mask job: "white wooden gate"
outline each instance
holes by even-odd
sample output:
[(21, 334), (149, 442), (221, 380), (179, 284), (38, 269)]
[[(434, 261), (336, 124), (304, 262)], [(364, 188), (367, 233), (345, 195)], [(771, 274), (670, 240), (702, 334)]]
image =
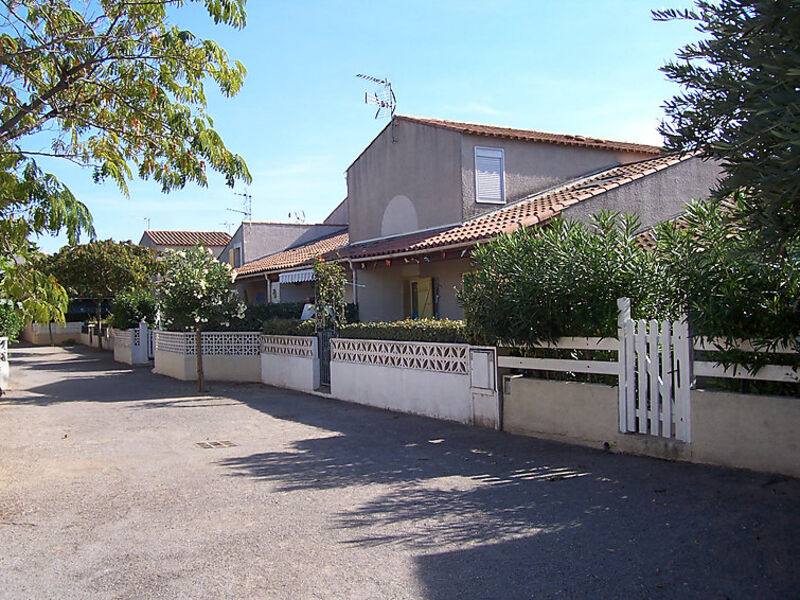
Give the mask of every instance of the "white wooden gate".
[(687, 442), (691, 441), (690, 397), (691, 373), (690, 338), (686, 320), (661, 322), (641, 320), (635, 321), (630, 317), (630, 299), (621, 297), (618, 301), (619, 309), (619, 428), (621, 432), (634, 432)]

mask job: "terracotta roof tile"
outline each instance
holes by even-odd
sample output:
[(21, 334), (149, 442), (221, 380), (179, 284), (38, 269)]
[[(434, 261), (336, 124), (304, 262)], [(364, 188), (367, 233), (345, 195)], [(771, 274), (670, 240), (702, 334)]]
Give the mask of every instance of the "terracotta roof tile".
[(398, 115), (398, 119), (432, 126), (459, 132), (464, 134), (503, 138), (524, 141), (549, 143), (620, 151), (635, 152), (654, 155), (662, 154), (663, 149), (657, 146), (609, 140), (578, 135), (549, 133), (545, 132), (488, 125), (466, 123), (446, 120), (424, 118)]
[(536, 195), (467, 221), (459, 225), (367, 242), (355, 243), (338, 251), (342, 258), (358, 260), (398, 254), (413, 254), (448, 247), (470, 246), (505, 232), (510, 232), (522, 227), (540, 224), (559, 214), (566, 208), (666, 168), (691, 157), (674, 155), (664, 155), (659, 157), (611, 168), (592, 176), (580, 179), (556, 189)]
[(237, 277), (289, 269), (311, 264), (315, 257), (329, 253), (347, 245), (349, 241), (349, 234), (344, 232), (308, 243), (304, 245), (286, 250), (243, 265), (235, 270)]
[(158, 230), (145, 230), (144, 235), (149, 237), (156, 245), (177, 246), (193, 246), (199, 243), (202, 243), (207, 246), (222, 247), (226, 246), (230, 241), (231, 237), (227, 232), (219, 231), (180, 231)]

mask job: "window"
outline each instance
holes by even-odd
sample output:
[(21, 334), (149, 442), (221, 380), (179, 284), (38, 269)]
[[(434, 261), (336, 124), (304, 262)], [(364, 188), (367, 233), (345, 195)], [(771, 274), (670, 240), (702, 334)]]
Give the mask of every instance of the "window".
[(504, 178), (504, 151), (500, 148), (491, 148), (475, 146), (475, 170), (476, 202), (482, 203), (505, 204)]

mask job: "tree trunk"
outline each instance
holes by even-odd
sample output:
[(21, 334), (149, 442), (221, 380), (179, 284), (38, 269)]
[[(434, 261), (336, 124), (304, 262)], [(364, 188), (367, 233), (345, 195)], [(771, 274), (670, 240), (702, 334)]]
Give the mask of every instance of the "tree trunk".
[(198, 323), (195, 330), (195, 341), (196, 363), (198, 389), (198, 393), (204, 392), (204, 379), (203, 366), (202, 351), (201, 330)]
[(102, 313), (102, 299), (98, 302), (97, 315), (97, 326), (98, 348), (102, 349), (103, 345), (102, 344), (102, 327), (101, 323)]

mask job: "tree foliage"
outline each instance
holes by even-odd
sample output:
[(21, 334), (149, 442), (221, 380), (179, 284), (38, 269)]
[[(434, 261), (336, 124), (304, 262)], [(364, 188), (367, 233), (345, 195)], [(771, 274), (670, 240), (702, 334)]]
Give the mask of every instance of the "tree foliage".
[(229, 265), (218, 261), (204, 246), (198, 246), (190, 250), (167, 252), (164, 257), (164, 278), (158, 285), (159, 304), (165, 328), (174, 331), (198, 331), (227, 327), (234, 317), (244, 318), (245, 307), (238, 299), (236, 293), (230, 290), (231, 272)]
[[(89, 2), (74, 0), (3, 0), (0, 17), (0, 258), (8, 265), (17, 256), (29, 262), (35, 255), (34, 236), (65, 231), (72, 246), (83, 232), (95, 236), (90, 213), (57, 178), (40, 167), (41, 157), (66, 160), (89, 169), (95, 181), (111, 180), (126, 194), (130, 178), (155, 179), (165, 193), (191, 182), (207, 186), (207, 170), (218, 171), (231, 186), (236, 179), (251, 180), (244, 160), (226, 148), (206, 110), (206, 86), (209, 81), (227, 97), (238, 93), (246, 71), (241, 63), (231, 60), (216, 42), (199, 38), (171, 22), (174, 12), (186, 4), (202, 3), (214, 22), (239, 28), (245, 26), (244, 0), (100, 0)], [(14, 290), (29, 299), (41, 292), (36, 275), (29, 273)], [(46, 296), (37, 298), (39, 310), (49, 300)], [(51, 305), (51, 313), (59, 314), (58, 305)], [(25, 280), (33, 286), (20, 289)]]
[(111, 324), (116, 329), (128, 329), (138, 327), (141, 321), (145, 320), (151, 326), (155, 324), (156, 310), (156, 300), (150, 291), (143, 289), (124, 291), (116, 295), (113, 303)]
[(316, 284), (315, 291), (315, 311), (313, 320), (318, 331), (327, 329), (338, 330), (345, 322), (345, 302), (344, 298), (346, 279), (343, 267), (336, 263), (326, 261), (320, 257), (316, 257), (313, 266)]
[(741, 206), (744, 223), (762, 232), (774, 248), (800, 237), (800, 113), (800, 3), (795, 0), (697, 0), (695, 9), (653, 11), (657, 20), (686, 20), (694, 22), (704, 38), (681, 49), (675, 59), (662, 68), (668, 78), (683, 86), (683, 92), (665, 103), (666, 119), (660, 128), (669, 149), (700, 152), (704, 156), (721, 160), (726, 176), (717, 195), (722, 199), (739, 189), (747, 193)]
[[(711, 202), (692, 203), (682, 220), (662, 223), (656, 228), (656, 246), (652, 254), (651, 296), (661, 289), (659, 312), (668, 316), (687, 314), (693, 334), (725, 338), (724, 348), (733, 348), (735, 340), (750, 339), (757, 348), (767, 350), (779, 342), (796, 347), (800, 346), (800, 273), (789, 262), (764, 250), (761, 236), (730, 216), (740, 213), (748, 199), (739, 196), (731, 203), (724, 204)], [(800, 255), (800, 244), (796, 240), (784, 247), (792, 255)]]
[(204, 391), (202, 331), (222, 327), (227, 327), (234, 318), (242, 319), (245, 314), (245, 305), (239, 301), (236, 293), (230, 290), (233, 273), (229, 265), (218, 261), (208, 249), (199, 245), (189, 251), (170, 251), (165, 256), (165, 279), (159, 283), (159, 304), (165, 326), (169, 331), (195, 331), (195, 351), (197, 370), (198, 393)]
[(53, 255), (41, 259), (40, 264), (41, 270), (54, 276), (67, 290), (71, 298), (89, 298), (98, 300), (113, 297), (124, 291), (147, 287), (161, 268), (154, 249), (134, 244), (130, 242), (115, 242), (111, 239), (73, 246), (66, 246)]
[(14, 301), (0, 298), (0, 337), (6, 337), (13, 342), (18, 340), (18, 337), (24, 325), (20, 312)]
[[(617, 336), (617, 297), (630, 297), (634, 318), (659, 319), (687, 316), (693, 335), (721, 338), (720, 347), (733, 362), (742, 362), (732, 351), (738, 340), (747, 339), (760, 351), (767, 351), (779, 342), (800, 349), (800, 273), (791, 263), (764, 250), (760, 235), (731, 218), (746, 200), (739, 198), (725, 204), (712, 201), (691, 203), (682, 218), (659, 224), (655, 229), (656, 247), (647, 251), (637, 240), (637, 219), (611, 212), (597, 215), (590, 226), (577, 222), (556, 219), (549, 227), (521, 229), (480, 246), (472, 253), (476, 271), (466, 274), (458, 297), (463, 306), (468, 334), (489, 343), (502, 342), (513, 345), (530, 345), (567, 336)], [(800, 243), (786, 246), (789, 252), (800, 255)], [(759, 359), (757, 355), (748, 359), (752, 365)]]

